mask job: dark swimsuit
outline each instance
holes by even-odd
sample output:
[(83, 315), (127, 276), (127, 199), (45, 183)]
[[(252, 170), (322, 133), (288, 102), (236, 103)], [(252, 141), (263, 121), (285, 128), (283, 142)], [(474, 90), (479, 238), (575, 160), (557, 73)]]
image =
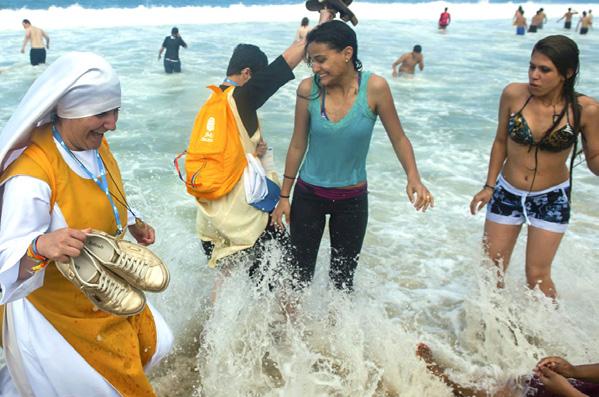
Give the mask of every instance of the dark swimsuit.
[(539, 141), (535, 142), (531, 131), (522, 112), (533, 96), (529, 96), (525, 103), (519, 111), (511, 114), (508, 123), (508, 132), (511, 139), (518, 144), (529, 145), (531, 149), (535, 147), (543, 151), (558, 152), (568, 149), (576, 143), (577, 139), (577, 134), (571, 126), (567, 108), (559, 116), (560, 120), (565, 112), (567, 123), (563, 128), (547, 132), (543, 138)]

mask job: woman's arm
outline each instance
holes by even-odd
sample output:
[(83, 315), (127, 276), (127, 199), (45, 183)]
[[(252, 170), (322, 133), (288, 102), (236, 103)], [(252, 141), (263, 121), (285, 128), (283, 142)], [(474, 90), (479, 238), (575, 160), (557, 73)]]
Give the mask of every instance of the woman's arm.
[(588, 168), (596, 175), (599, 175), (599, 103), (588, 96), (580, 99), (582, 106), (581, 124), (583, 140), (583, 148)]
[(430, 206), (432, 207), (434, 203), (432, 196), (426, 187), (422, 184), (416, 163), (414, 152), (410, 141), (405, 134), (400, 122), (395, 106), (389, 86), (386, 80), (380, 76), (372, 75), (368, 85), (368, 92), (369, 104), (379, 116), (384, 127), (391, 142), (396, 155), (400, 162), (407, 176), (408, 182), (406, 189), (409, 199), (413, 203), (417, 210), (421, 209), (424, 211)]
[(306, 151), (308, 138), (309, 118), (308, 108), (312, 82), (310, 78), (302, 80), (297, 91), (294, 126), (294, 129), (286, 157), (285, 168), (279, 202), (272, 215), (272, 224), (282, 227), (282, 219), (285, 215), (286, 224), (290, 222), (290, 205), (289, 198), (300, 164), (304, 157)]
[(508, 85), (503, 91), (501, 96), (498, 114), (498, 125), (495, 138), (491, 150), (487, 176), (485, 184), (482, 190), (477, 193), (473, 198), (470, 204), (470, 210), (473, 215), (487, 204), (491, 199), (496, 181), (507, 156), (507, 144), (508, 134), (507, 127), (510, 110), (510, 104), (513, 98), (515, 89), (515, 85)]

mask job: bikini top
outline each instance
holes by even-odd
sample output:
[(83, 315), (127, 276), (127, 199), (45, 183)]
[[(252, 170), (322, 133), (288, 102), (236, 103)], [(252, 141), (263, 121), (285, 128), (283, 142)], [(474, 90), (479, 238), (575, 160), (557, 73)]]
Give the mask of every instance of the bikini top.
[(540, 141), (535, 142), (531, 131), (522, 113), (523, 110), (527, 105), (532, 97), (531, 94), (519, 111), (510, 115), (508, 122), (508, 129), (509, 137), (516, 143), (532, 147), (536, 147), (541, 150), (553, 152), (560, 152), (574, 145), (577, 141), (577, 135), (570, 123), (568, 112), (567, 105), (558, 117), (557, 122), (559, 123), (565, 113), (567, 121), (566, 126), (552, 131), (548, 131)]

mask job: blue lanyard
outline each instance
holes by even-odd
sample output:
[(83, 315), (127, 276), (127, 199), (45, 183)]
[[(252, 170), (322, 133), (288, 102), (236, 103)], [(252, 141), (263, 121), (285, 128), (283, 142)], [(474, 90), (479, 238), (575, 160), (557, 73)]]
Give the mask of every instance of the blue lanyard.
[(65, 144), (55, 125), (53, 125), (52, 128), (53, 136), (71, 157), (79, 164), (81, 169), (85, 172), (88, 177), (92, 179), (97, 186), (105, 193), (112, 207), (117, 227), (117, 235), (119, 235), (123, 232), (123, 228), (120, 219), (118, 211), (110, 194), (104, 166), (98, 150), (94, 150), (97, 164), (100, 174), (99, 176), (95, 177)]
[(232, 80), (227, 77), (228, 78), (225, 78), (223, 82), (226, 83), (228, 83), (236, 87), (239, 87), (239, 84), (236, 82)]

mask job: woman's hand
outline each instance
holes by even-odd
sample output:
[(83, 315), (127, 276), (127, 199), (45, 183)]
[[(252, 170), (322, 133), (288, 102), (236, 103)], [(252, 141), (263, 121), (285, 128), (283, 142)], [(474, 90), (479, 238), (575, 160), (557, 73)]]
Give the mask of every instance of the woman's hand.
[(288, 198), (280, 198), (278, 203), (272, 214), (271, 219), (271, 224), (280, 229), (284, 229), (285, 227), (283, 224), (283, 216), (285, 217), (285, 221), (288, 225), (290, 221), (290, 203)]
[(146, 246), (153, 244), (155, 241), (155, 231), (153, 227), (146, 223), (140, 220), (129, 226), (128, 229), (131, 234), (139, 244)]
[(417, 211), (421, 210), (424, 212), (430, 207), (434, 207), (434, 198), (425, 186), (419, 181), (416, 182), (408, 181), (406, 188), (407, 195), (411, 203), (413, 204)]
[(541, 359), (538, 364), (536, 368), (538, 369), (542, 367), (548, 368), (557, 373), (567, 378), (571, 378), (575, 377), (575, 367), (566, 360), (560, 357), (555, 356), (552, 356)]
[(489, 188), (485, 187), (474, 196), (470, 204), (470, 210), (472, 215), (474, 215), (488, 203), (491, 199), (494, 191)]
[(572, 386), (565, 377), (553, 371), (547, 366), (542, 366), (537, 368), (536, 375), (538, 376), (545, 388), (547, 390), (557, 395), (564, 396), (585, 396), (581, 393)]
[(69, 257), (78, 257), (82, 250), (88, 233), (91, 232), (91, 229), (83, 229), (83, 230), (68, 228), (63, 228), (40, 235), (37, 240), (36, 249), (39, 254), (53, 261), (65, 262), (69, 261)]

